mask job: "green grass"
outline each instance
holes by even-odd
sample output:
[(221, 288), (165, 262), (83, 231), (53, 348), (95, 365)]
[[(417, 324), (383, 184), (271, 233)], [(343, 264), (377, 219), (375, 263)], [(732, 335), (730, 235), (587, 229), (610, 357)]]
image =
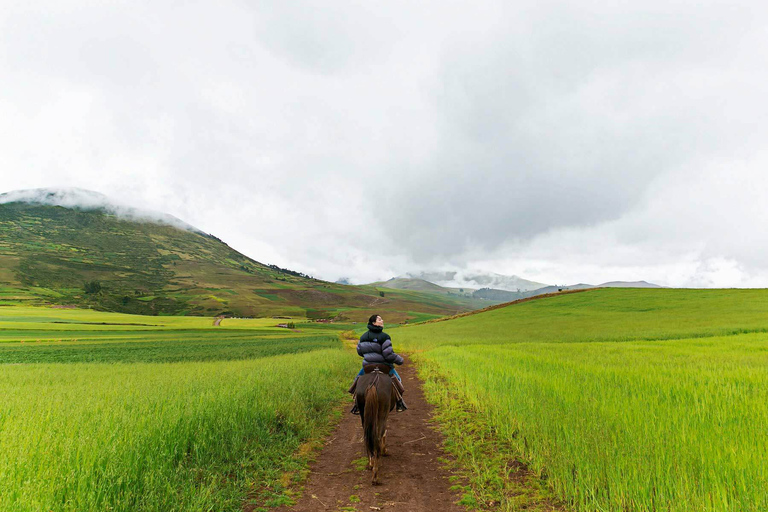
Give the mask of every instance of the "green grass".
[[(290, 501), (281, 488), (284, 471), (300, 471), (307, 458), (300, 447), (324, 434), (331, 416), (359, 364), (359, 357), (343, 349), (337, 334), (324, 326), (303, 323), (299, 333), (273, 327), (275, 320), (225, 320), (220, 327), (212, 328), (213, 318), (134, 317), (85, 311), (31, 308), (3, 308), (0, 323), (0, 393), (0, 511), (86, 511), (119, 510), (166, 511), (241, 510), (246, 501), (259, 498), (258, 503)], [(53, 336), (63, 340), (54, 342), (18, 341), (43, 336)], [(55, 331), (55, 326), (73, 327), (61, 321), (80, 322), (75, 329)], [(157, 324), (147, 328), (148, 319)]]
[[(503, 344), (532, 341), (551, 342), (661, 340), (760, 332), (768, 332), (768, 290), (608, 289), (601, 289), (536, 300), (434, 324), (414, 325), (402, 330), (409, 349), (417, 350), (431, 348), (438, 345)], [(433, 332), (439, 332), (441, 337), (434, 337)]]
[(0, 344), (0, 363), (38, 363), (61, 362), (71, 363), (84, 362), (167, 362), (228, 360), (249, 359), (338, 347), (338, 338), (330, 335), (321, 336), (287, 337), (255, 337), (246, 333), (238, 336), (219, 336), (208, 331), (187, 333), (174, 332), (171, 339), (164, 340), (124, 339), (102, 342), (88, 341), (6, 343)]
[(319, 428), (344, 391), (338, 383), (347, 381), (354, 357), (339, 350), (324, 350), (303, 354), (242, 361), (172, 364), (57, 364), (8, 366), (0, 375), (2, 435), (0, 439), (0, 507), (4, 510), (240, 510), (244, 496), (256, 490), (261, 473), (271, 471)]
[[(565, 502), (574, 510), (647, 511), (761, 511), (768, 507), (768, 290), (619, 290), (594, 291), (539, 300), (453, 320), (398, 329), (390, 332), (400, 347), (415, 351), (431, 399), (437, 402), (446, 426), (462, 409), (445, 405), (444, 389), (452, 391), (463, 406), (477, 413), (477, 430), (463, 433), (475, 441), (460, 440), (460, 434), (446, 430), (458, 455), (471, 454), (478, 439), (491, 438), (505, 446), (543, 480), (552, 499)], [(504, 473), (498, 465), (470, 470), (470, 481)], [(502, 500), (502, 510), (515, 510), (521, 505), (512, 493)], [(473, 493), (478, 502), (484, 500), (482, 491)], [(547, 497), (539, 496), (526, 502), (526, 506)]]

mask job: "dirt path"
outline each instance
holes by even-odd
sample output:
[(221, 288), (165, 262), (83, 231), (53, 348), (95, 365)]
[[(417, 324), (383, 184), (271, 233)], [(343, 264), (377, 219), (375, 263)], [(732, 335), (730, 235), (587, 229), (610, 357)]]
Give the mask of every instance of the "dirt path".
[(361, 440), (362, 430), (359, 416), (348, 414), (353, 402), (346, 403), (343, 419), (328, 440), (325, 447), (311, 468), (311, 473), (299, 502), (293, 507), (279, 507), (278, 512), (306, 512), (347, 510), (368, 511), (372, 510), (414, 512), (465, 512), (464, 508), (455, 504), (459, 497), (450, 491), (449, 473), (442, 469), (438, 458), (446, 455), (440, 448), (441, 440), (440, 434), (432, 429), (429, 422), (432, 408), (426, 401), (414, 369), (407, 362), (398, 369), (406, 389), (405, 398), (409, 410), (402, 413), (391, 413), (388, 422), (387, 442), (390, 456), (383, 459), (380, 474), (382, 485), (371, 486), (371, 473), (365, 469), (366, 460)]

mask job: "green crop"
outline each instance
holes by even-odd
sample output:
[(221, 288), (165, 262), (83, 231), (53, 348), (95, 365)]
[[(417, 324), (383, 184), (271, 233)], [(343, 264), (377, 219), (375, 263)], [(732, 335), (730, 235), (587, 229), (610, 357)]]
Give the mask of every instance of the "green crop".
[[(0, 322), (0, 388), (0, 511), (142, 511), (241, 510), (246, 500), (279, 488), (283, 472), (297, 465), (294, 455), (301, 444), (319, 437), (359, 365), (359, 358), (345, 350), (334, 332), (299, 323), (302, 333), (276, 328), (271, 320), (228, 321), (213, 329), (213, 318), (184, 319), (103, 314), (85, 311), (2, 308)], [(55, 331), (52, 323), (61, 321), (80, 322), (73, 330)], [(60, 338), (52, 341), (28, 341), (43, 336)]]
[(490, 428), (474, 435), (493, 435), (546, 480), (552, 494), (576, 510), (627, 511), (768, 511), (768, 303), (768, 290), (601, 290), (535, 301), (453, 320), (398, 329), (390, 332), (397, 345), (420, 352), (416, 355), (434, 397), (445, 389), (476, 411)]

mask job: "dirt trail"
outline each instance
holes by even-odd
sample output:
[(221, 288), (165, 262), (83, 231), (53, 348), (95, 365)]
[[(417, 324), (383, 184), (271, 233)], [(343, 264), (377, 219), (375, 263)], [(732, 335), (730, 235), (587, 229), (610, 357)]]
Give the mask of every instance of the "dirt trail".
[(438, 458), (446, 455), (441, 448), (441, 436), (430, 425), (431, 407), (425, 400), (419, 381), (412, 366), (407, 362), (398, 369), (406, 389), (405, 398), (409, 410), (402, 413), (392, 412), (388, 420), (387, 442), (390, 456), (383, 458), (380, 471), (381, 485), (371, 486), (371, 472), (366, 470), (360, 418), (348, 413), (353, 402), (346, 404), (343, 418), (326, 443), (325, 447), (313, 465), (300, 500), (294, 507), (279, 507), (278, 512), (306, 512), (347, 510), (368, 511), (372, 510), (414, 512), (465, 512), (464, 508), (454, 503), (459, 497), (450, 491), (449, 473), (442, 468)]

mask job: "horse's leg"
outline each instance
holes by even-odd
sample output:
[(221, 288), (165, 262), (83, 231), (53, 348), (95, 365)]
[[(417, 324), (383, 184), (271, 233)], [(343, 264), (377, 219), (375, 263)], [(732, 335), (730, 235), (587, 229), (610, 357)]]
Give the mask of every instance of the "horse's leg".
[(382, 435), (381, 448), (382, 446), (381, 451), (382, 456), (387, 456), (389, 455), (387, 449), (386, 442), (386, 438), (387, 432), (385, 429), (383, 436)]
[(379, 459), (378, 454), (374, 454), (372, 458), (373, 460), (372, 464), (373, 466), (372, 485), (376, 485), (380, 484), (378, 476), (379, 468)]

